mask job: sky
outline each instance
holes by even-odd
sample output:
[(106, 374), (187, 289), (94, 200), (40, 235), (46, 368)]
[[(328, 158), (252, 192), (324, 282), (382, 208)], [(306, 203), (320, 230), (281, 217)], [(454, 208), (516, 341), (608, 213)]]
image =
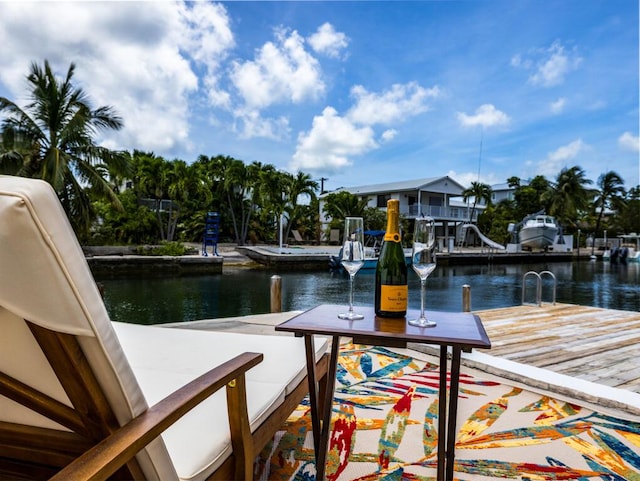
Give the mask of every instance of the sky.
[(86, 91), (94, 108), (111, 105), (125, 123), (121, 131), (98, 134), (97, 141), (108, 148), (152, 152), (169, 160), (195, 161), (199, 156), (227, 155), (244, 161), (271, 164), (283, 171), (306, 173), (329, 189), (448, 175), (465, 187), (476, 181), (494, 185), (516, 176), (525, 180), (541, 174), (553, 182), (561, 169), (578, 165), (594, 183), (601, 174), (613, 170), (624, 179), (626, 189), (640, 184), (639, 113), (639, 0), (481, 0), (316, 2), (312, 1), (213, 2), (125, 1), (28, 2), (0, 0), (0, 95), (24, 106), (29, 96), (25, 78), (33, 62), (43, 65), (46, 58), (60, 77), (75, 63), (74, 84)]

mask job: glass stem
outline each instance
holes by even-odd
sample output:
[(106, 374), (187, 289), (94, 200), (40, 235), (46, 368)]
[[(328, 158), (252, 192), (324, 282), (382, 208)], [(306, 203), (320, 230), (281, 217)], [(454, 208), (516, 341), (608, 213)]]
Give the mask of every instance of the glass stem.
[(353, 314), (353, 289), (354, 275), (350, 273), (349, 278), (349, 292), (350, 290), (349, 299), (349, 312)]
[(426, 280), (427, 279), (421, 279), (421, 313), (420, 318), (423, 319), (425, 318), (425, 314), (424, 310), (425, 300)]

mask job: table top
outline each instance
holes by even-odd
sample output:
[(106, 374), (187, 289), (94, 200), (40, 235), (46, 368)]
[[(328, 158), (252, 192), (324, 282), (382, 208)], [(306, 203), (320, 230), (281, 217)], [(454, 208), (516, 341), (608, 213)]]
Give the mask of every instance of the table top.
[(354, 306), (356, 312), (365, 315), (364, 319), (351, 321), (339, 319), (337, 315), (348, 310), (348, 306), (325, 304), (308, 310), (277, 326), (276, 331), (293, 332), (297, 334), (319, 334), (323, 335), (352, 337), (356, 343), (376, 345), (397, 346), (412, 342), (456, 346), (466, 349), (473, 348), (491, 348), (491, 343), (479, 317), (473, 313), (459, 312), (425, 311), (427, 318), (433, 320), (438, 324), (434, 327), (422, 328), (409, 325), (407, 319), (419, 317), (419, 310), (408, 310), (406, 318), (393, 319), (377, 317), (372, 306)]

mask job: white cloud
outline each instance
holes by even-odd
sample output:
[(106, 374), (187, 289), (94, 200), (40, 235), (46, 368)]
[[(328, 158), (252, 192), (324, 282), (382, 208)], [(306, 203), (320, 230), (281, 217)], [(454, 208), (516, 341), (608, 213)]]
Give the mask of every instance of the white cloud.
[(304, 49), (304, 40), (296, 31), (290, 32), (279, 30), (276, 34), (276, 42), (268, 42), (259, 49), (254, 60), (242, 62), (235, 62), (231, 77), (235, 87), (248, 108), (263, 109), (275, 103), (286, 102), (299, 103), (307, 99), (315, 99), (324, 92), (325, 86), (321, 78), (320, 66), (317, 60)]
[(634, 136), (630, 131), (625, 131), (618, 139), (618, 144), (621, 149), (633, 152), (640, 152), (640, 139), (638, 136)]
[(532, 64), (531, 60), (525, 59), (523, 60), (521, 54), (516, 54), (511, 58), (511, 62), (510, 62), (513, 67), (521, 68), (525, 68), (526, 69), (530, 68)]
[(65, 74), (71, 62), (76, 64), (74, 80), (76, 86), (85, 88), (94, 106), (111, 105), (126, 122), (122, 131), (108, 134), (102, 141), (110, 148), (129, 148), (133, 145), (142, 150), (172, 152), (189, 149), (189, 98), (200, 88), (191, 63), (203, 66), (208, 76), (206, 83), (210, 88), (216, 85), (215, 76), (219, 63), (233, 43), (225, 8), (219, 5), (206, 3), (145, 2), (144, 15), (140, 15), (140, 4), (133, 2), (119, 2), (116, 8), (107, 2), (0, 2), (0, 43), (4, 46), (0, 51), (0, 81), (10, 90), (19, 104), (26, 92), (24, 79), (32, 61), (42, 65), (46, 58), (59, 76)]
[[(351, 157), (361, 155), (379, 147), (375, 139), (376, 133), (373, 127), (377, 125), (388, 125), (401, 122), (428, 110), (427, 100), (439, 96), (439, 88), (426, 89), (413, 82), (404, 85), (396, 84), (390, 90), (380, 93), (369, 92), (362, 86), (353, 86), (351, 93), (356, 103), (341, 117), (333, 107), (326, 107), (321, 115), (314, 118), (310, 131), (301, 133), (298, 137), (298, 143), (290, 165), (293, 170), (301, 169), (314, 171), (335, 172), (353, 163)], [(380, 142), (390, 142), (397, 134), (397, 130), (389, 127), (380, 134)]]
[(590, 149), (590, 146), (581, 139), (578, 139), (568, 144), (560, 147), (556, 150), (549, 153), (545, 159), (538, 163), (537, 170), (537, 174), (551, 177), (556, 175), (565, 167), (582, 153)]
[(329, 23), (325, 23), (320, 26), (316, 32), (307, 39), (314, 51), (328, 56), (334, 58), (339, 57), (341, 50), (347, 47), (350, 39), (342, 32), (336, 32), (333, 26)]
[(491, 186), (496, 184), (503, 183), (505, 179), (499, 179), (495, 174), (483, 175), (482, 173), (478, 179), (478, 172), (464, 172), (458, 173), (454, 170), (450, 170), (446, 175), (465, 187), (470, 187), (472, 182), (480, 182)]
[[(278, 29), (275, 34), (275, 41), (266, 43), (258, 50), (253, 60), (234, 62), (230, 77), (239, 97), (235, 106), (230, 107), (234, 116), (244, 128), (241, 132), (242, 138), (265, 137), (274, 139), (283, 138), (288, 131), (288, 121), (284, 118), (260, 118), (265, 109), (278, 104), (299, 104), (309, 100), (313, 101), (325, 93), (325, 88), (319, 62), (305, 50), (305, 40), (295, 31), (290, 32), (285, 29)], [(230, 106), (232, 102), (230, 97), (225, 97)]]
[(471, 115), (465, 113), (459, 112), (457, 114), (458, 121), (465, 127), (472, 126), (481, 126), (486, 128), (491, 127), (508, 125), (510, 121), (509, 116), (503, 112), (495, 108), (495, 106), (491, 104), (484, 104), (476, 109), (475, 114)]
[(384, 131), (381, 137), (384, 142), (388, 142), (392, 140), (398, 134), (397, 130), (393, 129), (389, 129), (385, 131)]
[(194, 61), (205, 67), (206, 71), (202, 79), (204, 88), (212, 105), (229, 108), (230, 104), (230, 94), (218, 87), (221, 64), (227, 57), (229, 52), (236, 44), (229, 24), (229, 20), (223, 5), (206, 2), (193, 2), (188, 5), (192, 8), (188, 8), (183, 4), (179, 4), (184, 24), (187, 28), (178, 29), (179, 37), (176, 42), (184, 49)]
[(566, 98), (563, 97), (559, 98), (550, 104), (550, 109), (553, 114), (558, 114), (562, 112), (563, 111), (566, 104)]
[(519, 54), (515, 55), (511, 60), (511, 65), (516, 68), (521, 68), (528, 70), (535, 68), (535, 72), (529, 76), (529, 82), (535, 86), (550, 87), (555, 86), (563, 83), (566, 76), (569, 72), (576, 70), (582, 61), (582, 58), (577, 54), (575, 48), (573, 51), (567, 52), (560, 41), (555, 41), (547, 49), (538, 49), (530, 53), (530, 57), (524, 58)]
[(287, 117), (269, 118), (263, 118), (257, 110), (244, 112), (238, 117), (237, 122), (241, 125), (236, 130), (241, 138), (246, 139), (256, 137), (275, 139), (281, 139), (287, 137), (289, 133), (289, 123)]
[(363, 154), (377, 147), (374, 137), (374, 131), (370, 126), (359, 127), (350, 120), (337, 114), (336, 110), (331, 107), (326, 107), (320, 116), (315, 117), (310, 131), (301, 133), (298, 137), (297, 150), (292, 159), (289, 167), (293, 170), (334, 172), (351, 164), (350, 156)]
[(404, 120), (409, 117), (417, 115), (429, 109), (427, 100), (439, 97), (440, 92), (437, 86), (427, 90), (414, 82), (405, 84), (395, 84), (387, 91), (380, 94), (368, 92), (362, 85), (354, 86), (351, 90), (351, 95), (356, 98), (356, 103), (346, 115), (353, 121), (366, 125), (373, 125), (378, 124), (387, 125)]

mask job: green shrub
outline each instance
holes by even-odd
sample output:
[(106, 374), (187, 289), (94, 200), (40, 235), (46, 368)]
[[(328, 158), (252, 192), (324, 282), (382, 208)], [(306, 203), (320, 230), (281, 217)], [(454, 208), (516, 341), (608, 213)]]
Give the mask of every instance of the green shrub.
[(164, 242), (159, 245), (153, 246), (142, 246), (138, 247), (138, 252), (140, 255), (161, 256), (181, 256), (187, 254), (187, 248), (180, 242)]

